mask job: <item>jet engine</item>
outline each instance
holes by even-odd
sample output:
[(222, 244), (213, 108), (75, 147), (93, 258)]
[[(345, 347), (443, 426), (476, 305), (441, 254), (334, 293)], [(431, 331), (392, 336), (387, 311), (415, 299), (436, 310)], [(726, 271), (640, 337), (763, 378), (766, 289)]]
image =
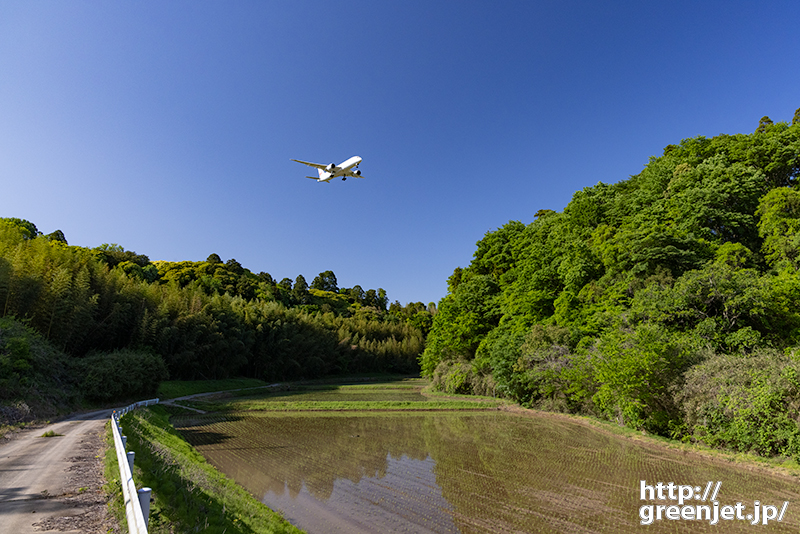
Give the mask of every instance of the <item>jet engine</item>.
[(353, 171), (353, 174), (357, 175), (355, 176), (359, 176), (361, 175), (361, 171), (357, 169)]
[(337, 166), (333, 163), (330, 163), (326, 168), (327, 171), (329, 172), (333, 172), (333, 171), (336, 167)]

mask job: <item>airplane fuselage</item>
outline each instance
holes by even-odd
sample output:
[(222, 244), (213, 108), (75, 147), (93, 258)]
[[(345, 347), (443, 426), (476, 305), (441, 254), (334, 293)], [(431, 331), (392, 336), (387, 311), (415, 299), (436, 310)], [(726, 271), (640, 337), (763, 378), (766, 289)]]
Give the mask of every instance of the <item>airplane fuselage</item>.
[(338, 165), (329, 164), (325, 169), (318, 169), (319, 181), (328, 181), (334, 178), (341, 177), (347, 177), (353, 168), (358, 166), (362, 160), (362, 158), (358, 156), (354, 156)]
[(349, 177), (353, 177), (362, 178), (361, 171), (356, 169), (363, 159), (358, 156), (354, 156), (337, 165), (333, 163), (327, 165), (298, 160), (294, 159), (293, 161), (316, 168), (318, 173), (318, 178), (307, 176), (320, 182), (328, 182), (334, 178), (339, 177), (345, 180)]

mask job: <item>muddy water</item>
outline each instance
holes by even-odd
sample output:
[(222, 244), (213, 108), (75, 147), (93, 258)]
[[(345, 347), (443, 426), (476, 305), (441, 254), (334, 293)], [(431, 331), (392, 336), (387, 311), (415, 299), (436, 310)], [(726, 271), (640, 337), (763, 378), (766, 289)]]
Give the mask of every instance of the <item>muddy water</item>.
[[(211, 463), (241, 484), (270, 507), (283, 511), (290, 521), (314, 534), (341, 532), (733, 532), (797, 532), (800, 527), (800, 490), (794, 481), (618, 437), (570, 420), (493, 411), (461, 413), (456, 412), (280, 414), (257, 412), (175, 419), (174, 423)], [(641, 501), (639, 487), (642, 479), (651, 484), (671, 482), (705, 488), (709, 481), (721, 482), (717, 499), (721, 506), (742, 502), (751, 513), (754, 500), (775, 506), (789, 501), (783, 521), (753, 527), (747, 520), (722, 520), (714, 527), (707, 521), (665, 519), (641, 526), (640, 507), (645, 504), (677, 504), (672, 501)]]

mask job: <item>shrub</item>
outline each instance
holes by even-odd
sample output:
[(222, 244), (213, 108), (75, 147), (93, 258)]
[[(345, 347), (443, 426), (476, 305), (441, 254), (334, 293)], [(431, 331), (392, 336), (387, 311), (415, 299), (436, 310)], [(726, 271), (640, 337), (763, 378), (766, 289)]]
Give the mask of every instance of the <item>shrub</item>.
[(672, 390), (697, 356), (696, 349), (686, 340), (655, 325), (642, 325), (635, 329), (625, 328), (605, 332), (597, 344), (593, 359), (594, 373), (598, 388), (592, 399), (600, 412), (610, 419), (630, 427), (664, 435), (679, 417), (679, 412), (674, 402)]
[(103, 402), (115, 400), (123, 400), (135, 397), (155, 394), (161, 381), (168, 379), (168, 373), (166, 365), (161, 357), (152, 353), (127, 349), (123, 349), (107, 353), (97, 353), (82, 359), (81, 366), (84, 371), (84, 378), (82, 384), (84, 395), (91, 400)]
[(439, 363), (434, 372), (432, 383), (433, 389), (451, 394), (471, 394), (487, 396), (496, 396), (496, 385), (491, 374), (485, 374), (475, 371), (472, 363), (462, 360), (457, 361), (446, 361)]
[(676, 397), (684, 416), (687, 436), (715, 447), (728, 447), (744, 452), (754, 452), (761, 455), (786, 455), (800, 460), (800, 359), (772, 349), (762, 349), (750, 355), (736, 355), (716, 354), (687, 371), (685, 385)]
[(40, 418), (49, 418), (75, 409), (79, 401), (78, 382), (68, 356), (54, 347), (27, 325), (11, 317), (0, 318), (0, 424), (11, 424), (30, 421)]

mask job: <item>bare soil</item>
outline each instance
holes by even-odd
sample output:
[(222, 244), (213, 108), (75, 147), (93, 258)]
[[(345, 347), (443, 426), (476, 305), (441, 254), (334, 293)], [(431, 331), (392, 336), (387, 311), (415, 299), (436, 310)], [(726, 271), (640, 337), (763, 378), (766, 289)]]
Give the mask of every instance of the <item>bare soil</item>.
[[(0, 442), (0, 532), (12, 534), (25, 534), (48, 531), (92, 534), (96, 533), (121, 532), (120, 526), (109, 510), (108, 504), (110, 497), (104, 489), (105, 423), (110, 415), (109, 410), (75, 415), (63, 421), (47, 425), (28, 425), (22, 430), (8, 432)], [(51, 437), (42, 437), (44, 433), (52, 431)]]
[(78, 531), (89, 534), (118, 533), (122, 532), (120, 526), (109, 510), (108, 505), (110, 497), (103, 488), (105, 483), (103, 461), (107, 446), (104, 439), (105, 429), (98, 432), (87, 433), (80, 441), (74, 456), (68, 458), (70, 465), (67, 469), (66, 491), (62, 495), (46, 497), (73, 509), (79, 513), (48, 518), (33, 524), (34, 528), (41, 531)]

